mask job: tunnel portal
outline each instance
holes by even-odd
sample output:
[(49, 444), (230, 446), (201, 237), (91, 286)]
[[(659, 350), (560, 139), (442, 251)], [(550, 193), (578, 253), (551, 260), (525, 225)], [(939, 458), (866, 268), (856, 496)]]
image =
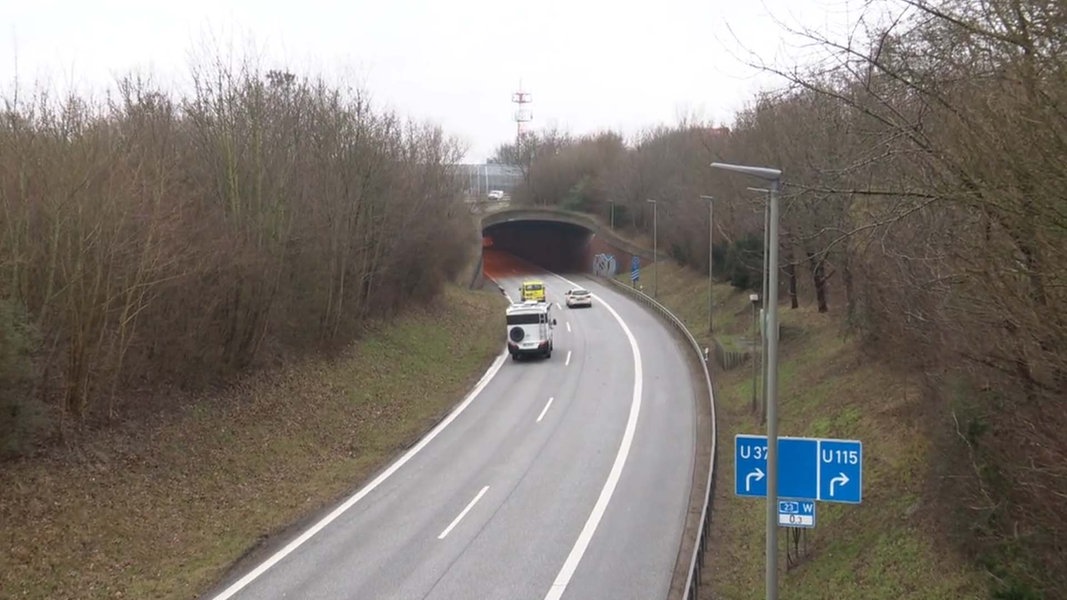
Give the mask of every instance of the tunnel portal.
[(524, 260), (547, 270), (559, 273), (572, 273), (589, 271), (592, 260), (592, 250), (590, 244), (594, 233), (588, 229), (575, 224), (545, 220), (514, 220), (487, 226), (483, 230), (483, 246), (499, 251), (512, 254)]

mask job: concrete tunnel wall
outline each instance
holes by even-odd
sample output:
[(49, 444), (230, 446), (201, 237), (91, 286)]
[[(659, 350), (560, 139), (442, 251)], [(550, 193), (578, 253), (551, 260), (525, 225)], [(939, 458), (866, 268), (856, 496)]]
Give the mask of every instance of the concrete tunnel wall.
[(535, 220), (517, 220), (486, 226), (483, 231), (484, 238), (488, 238), (492, 248), (507, 252), (545, 269), (560, 273), (589, 272), (591, 268), (594, 253), (590, 244), (593, 234), (589, 229), (573, 224), (553, 221)]
[[(589, 245), (590, 255), (590, 262), (595, 254), (609, 254), (614, 256), (616, 265), (617, 273), (629, 273), (631, 266), (631, 262), (635, 256), (637, 257), (641, 268), (652, 264), (651, 259), (644, 256), (637, 255), (619, 247), (599, 236), (594, 236)], [(590, 263), (585, 270), (592, 271), (592, 263)]]
[(618, 273), (629, 273), (632, 259), (636, 258), (642, 268), (652, 264), (651, 252), (617, 235), (588, 214), (543, 207), (518, 207), (493, 212), (482, 217), (483, 243), (491, 243), (493, 247), (517, 255), (533, 263), (557, 272), (591, 272), (593, 268), (593, 257), (598, 254), (613, 254)]

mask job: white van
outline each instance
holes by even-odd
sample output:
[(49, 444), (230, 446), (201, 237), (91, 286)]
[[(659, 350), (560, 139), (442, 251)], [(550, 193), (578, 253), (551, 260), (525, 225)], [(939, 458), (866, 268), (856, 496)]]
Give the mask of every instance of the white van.
[(534, 300), (513, 304), (507, 308), (506, 313), (508, 351), (516, 362), (522, 356), (533, 355), (550, 358), (553, 348), (553, 331), (556, 321), (551, 314), (551, 304)]

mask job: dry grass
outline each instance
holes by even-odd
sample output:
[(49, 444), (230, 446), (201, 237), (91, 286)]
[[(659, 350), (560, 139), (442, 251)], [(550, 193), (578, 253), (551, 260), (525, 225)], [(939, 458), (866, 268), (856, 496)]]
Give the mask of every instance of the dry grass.
[[(987, 579), (948, 542), (949, 534), (943, 499), (931, 496), (929, 482), (936, 457), (922, 421), (925, 412), (918, 389), (905, 373), (896, 373), (857, 352), (856, 343), (841, 334), (839, 315), (817, 313), (804, 289), (799, 310), (782, 309), (783, 337), (779, 374), (780, 435), (850, 438), (864, 441), (864, 499), (860, 506), (819, 503), (816, 529), (804, 532), (802, 561), (786, 570), (787, 529), (780, 529), (780, 594), (793, 599), (860, 598), (988, 598)], [(700, 597), (732, 600), (764, 597), (765, 503), (733, 495), (733, 435), (764, 432), (750, 412), (752, 386), (750, 365), (715, 375), (717, 414), (719, 421), (718, 489), (713, 508), (712, 540), (705, 560), (706, 585)], [(699, 340), (707, 340), (707, 278), (663, 262), (659, 275), (659, 299), (685, 321)], [(717, 285), (715, 325), (719, 337), (736, 341), (751, 336), (751, 308), (745, 294)], [(646, 293), (652, 291), (652, 269), (644, 269), (641, 274)]]
[(437, 305), (407, 313), (391, 326), (380, 326), (337, 360), (311, 362), (255, 377), (219, 397), (205, 397), (189, 403), (178, 415), (109, 432), (76, 456), (65, 454), (6, 464), (0, 476), (0, 598), (190, 598), (217, 579), (232, 562), (263, 538), (349, 492), (440, 418), (481, 374), (499, 348), (498, 324), (484, 315), (499, 309), (500, 295), (490, 292), (466, 292), (451, 287)]

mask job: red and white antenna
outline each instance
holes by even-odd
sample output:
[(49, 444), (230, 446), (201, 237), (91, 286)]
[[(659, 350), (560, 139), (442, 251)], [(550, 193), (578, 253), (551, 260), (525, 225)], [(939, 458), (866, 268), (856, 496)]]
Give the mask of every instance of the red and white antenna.
[(532, 120), (532, 112), (528, 109), (524, 108), (525, 105), (532, 103), (532, 97), (531, 93), (522, 91), (522, 84), (520, 79), (519, 91), (514, 93), (511, 101), (519, 106), (513, 115), (517, 125), (516, 144), (517, 151), (521, 144), (521, 140), (525, 132), (525, 124)]

